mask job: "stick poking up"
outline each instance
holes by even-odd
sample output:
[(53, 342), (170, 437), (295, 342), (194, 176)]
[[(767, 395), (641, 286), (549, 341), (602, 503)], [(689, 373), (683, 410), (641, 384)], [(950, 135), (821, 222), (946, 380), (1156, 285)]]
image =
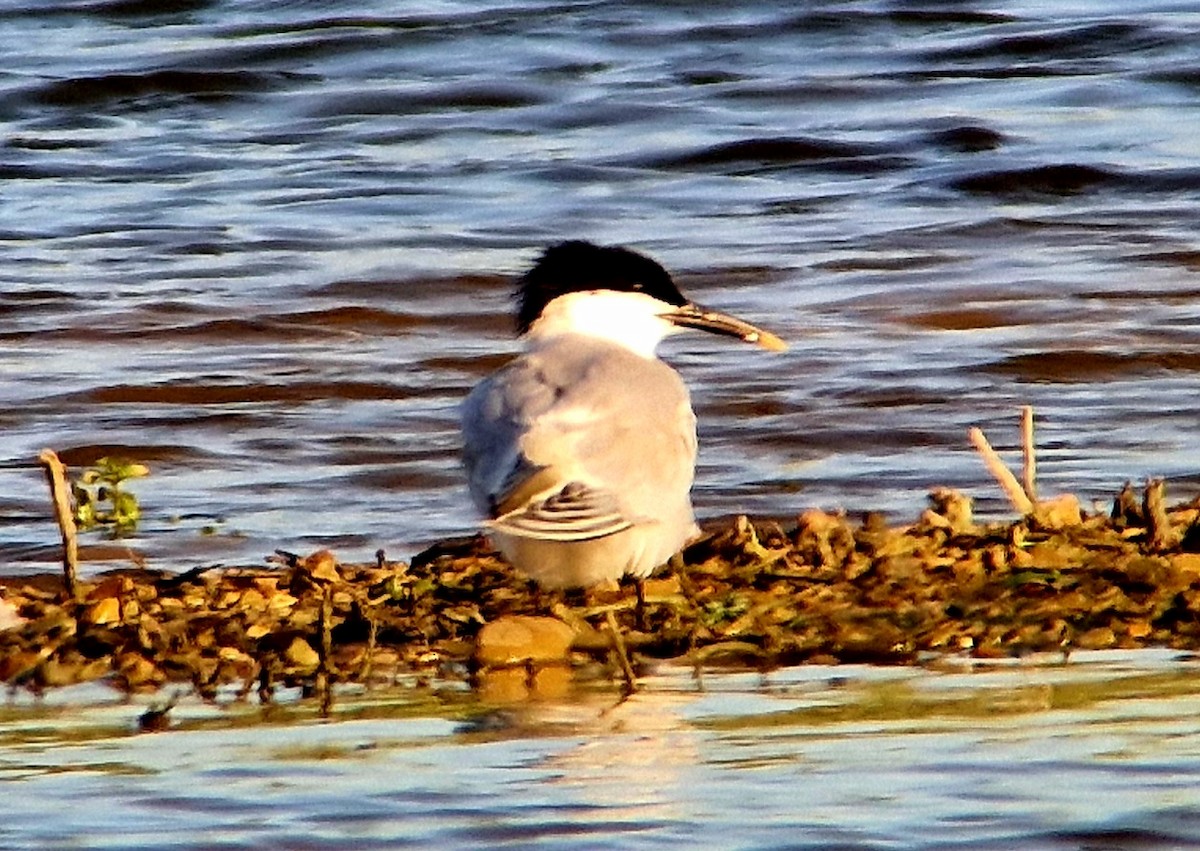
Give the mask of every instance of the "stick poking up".
[(981, 429), (973, 426), (968, 432), (970, 440), (981, 456), (986, 467), (997, 481), (1012, 505), (1021, 515), (1029, 515), (1033, 513), (1035, 504), (1015, 476), (991, 446)]
[(54, 504), (56, 518), (62, 539), (63, 553), (64, 587), (67, 595), (72, 598), (76, 596), (78, 555), (77, 542), (77, 530), (71, 505), (71, 492), (67, 480), (65, 467), (54, 450), (46, 449), (39, 454), (39, 461), (44, 468)]
[(1038, 503), (1036, 484), (1036, 454), (1034, 438), (1034, 408), (1030, 405), (1022, 406), (1022, 443), (1024, 464), (1023, 469), (1023, 487), (1026, 495), (1034, 504)]
[(978, 428), (970, 428), (969, 433), (970, 440), (981, 456), (986, 467), (997, 481), (1014, 509), (1023, 516), (1031, 518), (1041, 525), (1050, 528), (1060, 528), (1077, 525), (1083, 520), (1078, 500), (1073, 494), (1065, 494), (1046, 500), (1038, 500), (1036, 490), (1036, 452), (1033, 427), (1033, 408), (1025, 405), (1022, 409), (1022, 444), (1024, 460), (1023, 483), (1018, 481), (1015, 475), (992, 448), (982, 431)]
[(1165, 482), (1161, 479), (1150, 479), (1147, 484), (1144, 492), (1143, 511), (1149, 535), (1149, 543), (1152, 550), (1162, 551), (1172, 549), (1178, 545), (1181, 537), (1172, 526), (1165, 507)]

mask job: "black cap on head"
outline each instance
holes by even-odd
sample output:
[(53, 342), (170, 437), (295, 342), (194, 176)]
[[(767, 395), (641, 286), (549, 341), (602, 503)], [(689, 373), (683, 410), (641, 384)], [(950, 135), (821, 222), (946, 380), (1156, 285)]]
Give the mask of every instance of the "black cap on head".
[(526, 333), (548, 303), (567, 293), (596, 290), (609, 290), (623, 292), (640, 292), (674, 306), (682, 306), (688, 303), (664, 268), (652, 259), (629, 249), (617, 246), (600, 246), (585, 241), (575, 240), (557, 244), (547, 249), (532, 268), (518, 280), (516, 296), (518, 300), (517, 329), (519, 334)]

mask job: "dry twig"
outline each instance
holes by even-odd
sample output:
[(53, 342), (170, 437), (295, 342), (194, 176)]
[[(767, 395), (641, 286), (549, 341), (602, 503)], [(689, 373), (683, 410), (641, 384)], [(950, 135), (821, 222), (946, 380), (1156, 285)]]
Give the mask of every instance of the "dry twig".
[(1166, 512), (1164, 503), (1165, 485), (1163, 479), (1152, 479), (1147, 483), (1144, 494), (1143, 511), (1147, 526), (1149, 544), (1152, 550), (1160, 551), (1170, 549), (1177, 545), (1179, 541)]
[(1034, 512), (1035, 504), (1011, 471), (993, 449), (980, 428), (972, 427), (969, 431), (970, 440), (981, 456), (986, 467), (997, 481), (1012, 505), (1021, 514), (1027, 516)]
[(1023, 488), (1029, 500), (1035, 504), (1038, 502), (1036, 484), (1036, 452), (1034, 438), (1034, 409), (1030, 404), (1022, 407), (1022, 441), (1024, 465), (1023, 470)]
[(78, 558), (77, 530), (71, 505), (71, 492), (67, 480), (65, 467), (54, 450), (45, 448), (39, 455), (39, 461), (44, 468), (54, 504), (56, 518), (62, 539), (63, 553), (64, 586), (68, 597), (76, 597), (76, 584)]

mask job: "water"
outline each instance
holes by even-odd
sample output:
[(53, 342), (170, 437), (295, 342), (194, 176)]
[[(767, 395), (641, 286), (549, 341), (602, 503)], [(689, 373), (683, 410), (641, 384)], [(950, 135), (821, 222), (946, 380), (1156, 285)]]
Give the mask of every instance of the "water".
[(813, 666), (763, 675), (730, 673), (697, 682), (687, 670), (667, 667), (647, 680), (645, 691), (621, 704), (612, 690), (583, 689), (569, 701), (488, 707), (463, 691), (409, 688), (343, 696), (333, 722), (321, 722), (299, 703), (265, 710), (232, 704), (222, 709), (185, 702), (174, 709), (175, 725), (170, 733), (136, 735), (132, 723), (145, 704), (126, 706), (96, 697), (63, 713), (58, 706), (10, 705), (0, 721), (0, 771), (8, 812), (0, 831), (0, 846), (25, 848), (330, 849), (425, 847), (643, 847), (803, 848), (1134, 849), (1200, 845), (1200, 732), (1193, 721), (1200, 704), (1196, 663), (1162, 652), (1081, 654), (1067, 666), (1051, 661), (912, 669)]
[(796, 12), (769, 4), (438, 3), (398, 12), (393, 4), (151, 2), (100, 0), (0, 10), (6, 65), (0, 76), (0, 430), (0, 555), (6, 569), (50, 566), (56, 539), (35, 455), (45, 445), (65, 450), (68, 462), (118, 450), (151, 464), (153, 476), (136, 487), (147, 517), (131, 547), (154, 566), (254, 561), (273, 550), (332, 546), (346, 559), (367, 559), (381, 546), (395, 558), (474, 525), (456, 463), (455, 407), (468, 388), (510, 351), (509, 282), (546, 244), (572, 236), (635, 245), (662, 260), (695, 297), (769, 326), (794, 343), (783, 358), (706, 338), (671, 340), (664, 351), (694, 385), (703, 450), (695, 498), (702, 517), (741, 512), (788, 516), (810, 506), (879, 509), (911, 519), (933, 485), (966, 487), (992, 513), (1006, 509), (964, 439), (967, 426), (981, 423), (1001, 447), (1015, 444), (1017, 405), (1035, 403), (1041, 423), (1043, 489), (1106, 499), (1126, 480), (1168, 474), (1180, 499), (1195, 493), (1198, 380), (1196, 203), (1200, 194), (1200, 15), (1190, 3), (1003, 4), (892, 2), (816, 3)]
[[(633, 245), (661, 259), (696, 298), (769, 327), (794, 344), (778, 358), (722, 341), (679, 338), (663, 348), (693, 386), (702, 446), (695, 503), (704, 518), (735, 512), (788, 516), (813, 505), (913, 517), (933, 485), (960, 486), (992, 514), (1007, 510), (964, 439), (967, 426), (981, 424), (1002, 448), (1015, 445), (1018, 405), (1038, 408), (1043, 490), (1107, 499), (1127, 479), (1169, 475), (1174, 499), (1194, 496), (1199, 482), (1200, 326), (1196, 209), (1200, 196), (1200, 15), (1193, 2), (815, 2), (794, 10), (767, 3), (362, 3), (84, 0), (0, 8), (0, 571), (48, 569), (58, 558), (37, 452), (51, 445), (72, 464), (111, 451), (149, 463), (153, 475), (135, 485), (146, 519), (114, 554), (169, 568), (257, 561), (274, 549), (334, 548), (343, 559), (405, 558), (429, 542), (475, 528), (456, 463), (455, 407), (468, 388), (510, 353), (509, 283), (548, 242), (577, 237)], [(627, 727), (600, 711), (608, 693), (519, 710), (514, 720), (472, 731), (475, 697), (414, 691), (347, 702), (335, 725), (185, 704), (170, 735), (131, 736), (132, 708), (79, 692), (7, 711), (3, 842), (22, 847), (348, 847), (440, 844), (722, 844), (749, 847), (1143, 847), (1197, 842), (1194, 666), (1148, 654), (1100, 667), (1035, 668), (980, 674), (813, 669), (709, 679), (707, 692), (672, 672), (627, 706)]]

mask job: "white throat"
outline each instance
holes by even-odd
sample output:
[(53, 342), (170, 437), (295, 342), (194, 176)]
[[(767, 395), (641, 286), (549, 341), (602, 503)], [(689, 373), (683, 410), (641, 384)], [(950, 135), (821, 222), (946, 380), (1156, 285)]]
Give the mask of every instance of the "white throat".
[(674, 308), (670, 305), (640, 292), (620, 292), (609, 290), (571, 292), (552, 300), (530, 327), (527, 336), (531, 341), (564, 334), (580, 334), (603, 339), (622, 346), (648, 359), (654, 357), (657, 346), (665, 337), (683, 330), (661, 316)]

